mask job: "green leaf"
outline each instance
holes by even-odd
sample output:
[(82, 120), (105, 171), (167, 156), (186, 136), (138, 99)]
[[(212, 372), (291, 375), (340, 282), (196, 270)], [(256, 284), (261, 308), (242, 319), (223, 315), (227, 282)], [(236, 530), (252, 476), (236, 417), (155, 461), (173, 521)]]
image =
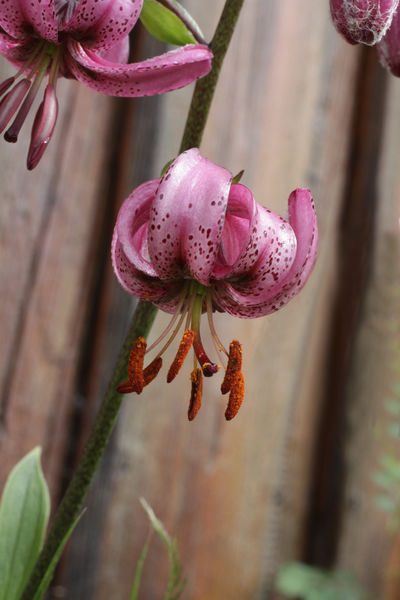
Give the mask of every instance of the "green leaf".
[(131, 592), (130, 600), (138, 600), (138, 596), (144, 567), (150, 545), (151, 539), (149, 536), (147, 540), (143, 547), (136, 565), (135, 572), (134, 580)]
[(69, 529), (64, 537), (61, 541), (42, 579), (33, 599), (34, 600), (42, 600), (48, 588), (53, 576), (55, 570), (60, 559), (65, 546), (82, 516), (84, 511), (83, 511), (74, 522)]
[(140, 16), (140, 20), (149, 33), (155, 38), (163, 42), (180, 46), (187, 44), (197, 43), (193, 35), (177, 15), (156, 0), (145, 0), (143, 6)]
[(320, 587), (323, 583), (326, 576), (324, 572), (318, 569), (299, 563), (289, 563), (281, 568), (278, 574), (276, 585), (279, 592), (285, 594), (290, 597), (294, 597), (301, 596), (305, 598), (308, 598), (307, 594), (314, 589)]
[(49, 516), (50, 504), (48, 488), (42, 472), (40, 461), (41, 449), (36, 447), (20, 461), (12, 470), (6, 483), (0, 506), (0, 600), (18, 600), (26, 584), (34, 564), (42, 546)]
[(326, 571), (300, 563), (289, 563), (281, 568), (278, 574), (277, 581), (277, 590), (290, 598), (300, 598), (303, 600), (366, 600), (366, 595), (354, 577), (349, 573), (342, 571)]
[(376, 499), (376, 503), (379, 508), (383, 511), (389, 513), (395, 512), (397, 508), (397, 505), (394, 499), (388, 496), (383, 495), (379, 495)]
[(184, 588), (185, 581), (182, 575), (182, 570), (176, 541), (170, 537), (163, 524), (156, 516), (153, 510), (145, 499), (141, 498), (140, 501), (148, 516), (151, 524), (154, 530), (167, 548), (170, 566), (169, 576), (164, 600), (178, 600)]

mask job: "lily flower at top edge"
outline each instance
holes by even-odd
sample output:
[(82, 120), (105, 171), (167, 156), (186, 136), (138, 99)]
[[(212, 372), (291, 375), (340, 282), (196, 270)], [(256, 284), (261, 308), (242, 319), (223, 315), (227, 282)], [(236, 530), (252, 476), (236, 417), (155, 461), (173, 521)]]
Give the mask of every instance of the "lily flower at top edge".
[(15, 142), (44, 81), (46, 90), (34, 122), (27, 162), (28, 169), (33, 169), (37, 165), (51, 138), (58, 114), (57, 81), (59, 77), (72, 78), (101, 93), (113, 96), (136, 97), (160, 94), (182, 87), (207, 74), (211, 68), (212, 54), (207, 45), (191, 44), (137, 63), (127, 63), (129, 50), (129, 35), (139, 17), (144, 0), (3, 0), (0, 5), (0, 53), (17, 67), (15, 75), (0, 83), (0, 133), (5, 131), (5, 140)]

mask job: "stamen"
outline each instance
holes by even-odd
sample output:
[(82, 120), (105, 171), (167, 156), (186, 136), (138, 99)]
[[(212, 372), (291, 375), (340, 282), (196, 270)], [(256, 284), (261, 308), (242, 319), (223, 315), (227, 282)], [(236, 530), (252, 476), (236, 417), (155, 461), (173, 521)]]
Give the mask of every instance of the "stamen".
[(190, 422), (195, 418), (199, 411), (201, 407), (202, 399), (203, 383), (202, 372), (200, 368), (197, 368), (192, 371), (191, 376), (191, 380), (192, 384), (190, 402), (188, 412), (188, 418)]
[(10, 127), (6, 132), (4, 136), (7, 141), (13, 143), (17, 142), (19, 133), (33, 104), (47, 69), (50, 59), (51, 58), (47, 56), (44, 61), (32, 84), (26, 97), (20, 108), (14, 121)]
[[(178, 331), (180, 327), (183, 320), (182, 315), (184, 315), (186, 311), (181, 311), (186, 298), (183, 296), (177, 307), (175, 312), (166, 328), (156, 340), (157, 341), (153, 342), (147, 350), (147, 353), (151, 352), (167, 335), (169, 333), (176, 322), (176, 321), (180, 316)], [(166, 347), (159, 353), (161, 355), (165, 351)], [(169, 344), (171, 340), (167, 343)]]
[(235, 417), (239, 410), (243, 402), (244, 396), (244, 378), (242, 372), (239, 372), (236, 376), (236, 378), (232, 385), (230, 393), (227, 407), (225, 413), (225, 417), (227, 421), (231, 420)]
[(142, 392), (144, 385), (144, 377), (143, 368), (144, 360), (147, 344), (144, 337), (139, 337), (136, 341), (130, 353), (128, 364), (128, 381), (118, 385), (117, 390), (121, 393), (135, 392), (139, 394)]
[[(156, 357), (143, 371), (144, 387), (153, 381), (159, 372), (162, 366), (162, 357)], [(117, 390), (120, 393), (126, 394), (129, 393), (136, 392), (136, 386), (132, 381), (127, 381), (118, 385)]]
[(58, 114), (58, 103), (53, 84), (49, 84), (46, 88), (43, 100), (36, 115), (32, 129), (31, 140), (27, 160), (27, 167), (30, 171), (37, 166), (47, 147), (54, 131)]
[(0, 133), (3, 131), (19, 107), (28, 91), (31, 84), (30, 79), (23, 79), (16, 84), (3, 98), (0, 103)]
[(240, 342), (236, 340), (233, 340), (230, 345), (229, 352), (228, 362), (225, 374), (224, 379), (221, 386), (221, 393), (224, 394), (228, 393), (231, 390), (236, 378), (242, 368), (242, 348)]
[(189, 351), (193, 344), (195, 337), (194, 331), (189, 329), (184, 332), (183, 336), (181, 341), (176, 355), (172, 363), (168, 372), (167, 379), (167, 383), (172, 382), (179, 372)]
[(4, 94), (12, 85), (15, 82), (16, 78), (15, 76), (11, 77), (10, 77), (3, 81), (0, 85), (0, 96)]
[(228, 352), (220, 339), (215, 328), (213, 317), (212, 301), (210, 293), (208, 294), (206, 303), (207, 307), (207, 315), (209, 326), (212, 336), (213, 341), (218, 352), (223, 352), (228, 357)]
[(144, 386), (146, 386), (153, 381), (158, 374), (162, 366), (162, 359), (159, 355), (144, 369), (143, 374), (144, 382)]

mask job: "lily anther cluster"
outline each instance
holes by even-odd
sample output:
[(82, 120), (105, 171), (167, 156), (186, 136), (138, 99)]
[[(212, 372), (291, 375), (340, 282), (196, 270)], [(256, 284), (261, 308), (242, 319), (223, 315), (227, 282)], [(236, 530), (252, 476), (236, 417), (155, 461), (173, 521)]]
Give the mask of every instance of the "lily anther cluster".
[[(192, 389), (188, 415), (190, 420), (196, 416), (201, 404), (203, 376), (211, 377), (222, 367), (226, 370), (220, 391), (230, 395), (225, 415), (229, 421), (237, 414), (244, 397), (241, 344), (235, 339), (227, 348), (218, 336), (213, 319), (215, 311), (225, 312), (241, 318), (254, 318), (269, 314), (281, 308), (303, 288), (314, 266), (318, 240), (316, 215), (310, 190), (297, 188), (289, 197), (289, 216), (288, 221), (257, 203), (251, 191), (244, 185), (233, 182), (232, 173), (203, 157), (197, 149), (191, 149), (175, 159), (161, 178), (149, 181), (136, 188), (125, 201), (118, 214), (112, 245), (113, 267), (119, 282), (131, 294), (151, 302), (173, 316), (159, 339), (147, 348), (144, 338), (137, 339), (130, 356), (127, 381), (119, 386), (119, 391), (141, 393), (143, 387), (155, 378), (162, 366), (162, 355), (183, 327), (184, 332), (175, 358), (168, 372), (167, 381), (174, 379), (192, 347), (194, 352), (194, 367), (191, 375)], [(206, 315), (218, 359), (215, 363), (202, 343), (201, 326), (202, 315)], [(154, 349), (156, 357), (144, 368), (145, 356)]]
[(16, 142), (22, 126), (32, 106), (44, 79), (47, 79), (43, 100), (36, 114), (28, 154), (27, 165), (30, 170), (37, 165), (51, 139), (57, 119), (58, 109), (56, 86), (59, 77), (72, 78), (97, 91), (113, 96), (137, 97), (163, 93), (186, 85), (210, 71), (212, 54), (207, 46), (200, 44), (191, 44), (156, 57), (137, 63), (127, 63), (129, 51), (129, 34), (138, 20), (144, 0), (1, 0), (0, 5), (0, 53), (18, 68), (17, 73), (0, 84), (0, 132), (4, 131), (14, 116), (14, 120), (5, 133), (6, 141)]
[(376, 45), (381, 63), (395, 75), (400, 77), (400, 0), (330, 0), (330, 6), (333, 21), (338, 31), (352, 44), (363, 43), (371, 46)]

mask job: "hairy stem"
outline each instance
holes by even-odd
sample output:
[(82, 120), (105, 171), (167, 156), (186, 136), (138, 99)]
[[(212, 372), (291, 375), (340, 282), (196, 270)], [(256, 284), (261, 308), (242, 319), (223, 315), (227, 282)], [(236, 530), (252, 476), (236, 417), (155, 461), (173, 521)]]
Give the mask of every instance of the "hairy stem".
[[(128, 358), (133, 342), (140, 336), (147, 337), (153, 323), (157, 310), (151, 303), (140, 301), (137, 306), (127, 335), (117, 360), (113, 374), (92, 431), (82, 455), (81, 460), (57, 511), (46, 541), (21, 600), (31, 600), (33, 599), (57, 549), (82, 510), (82, 506), (100, 461), (105, 451), (121, 406), (122, 398), (116, 391), (117, 385), (125, 378)], [(228, 47), (244, 0), (227, 0), (211, 44), (214, 55), (212, 72), (196, 84), (180, 151), (200, 145), (207, 118), (224, 57)]]

